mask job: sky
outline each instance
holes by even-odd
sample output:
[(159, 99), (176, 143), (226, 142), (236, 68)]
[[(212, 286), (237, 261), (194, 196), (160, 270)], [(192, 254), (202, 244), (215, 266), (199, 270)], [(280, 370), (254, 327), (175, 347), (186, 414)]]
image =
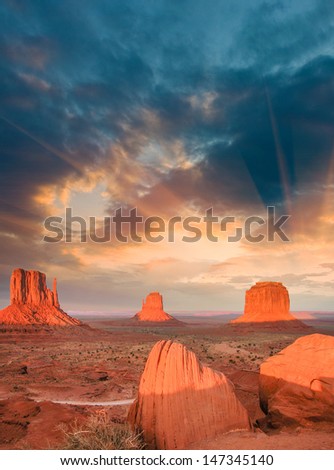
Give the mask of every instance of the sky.
[[(9, 304), (9, 277), (14, 268), (36, 269), (46, 273), (50, 284), (56, 275), (63, 309), (78, 312), (103, 312), (138, 311), (143, 297), (156, 290), (163, 294), (166, 311), (243, 310), (245, 290), (259, 280), (281, 281), (289, 289), (292, 310), (334, 310), (334, 10), (331, 0), (276, 1), (210, 0), (92, 0), (3, 0), (0, 7), (0, 308)], [(113, 238), (109, 243), (74, 242), (45, 243), (44, 220), (52, 216), (64, 217), (66, 207), (72, 209), (74, 215), (100, 218), (113, 215), (117, 208), (130, 209), (136, 207), (144, 217), (202, 216), (210, 207), (218, 217), (234, 216), (239, 224), (251, 216), (266, 216), (267, 206), (274, 206), (278, 217), (284, 213), (291, 216), (284, 226), (290, 241), (250, 243), (244, 238), (235, 243), (227, 242), (225, 233), (218, 233), (217, 243), (203, 238), (195, 243), (182, 242), (182, 230), (178, 227), (175, 242), (120, 243)]]

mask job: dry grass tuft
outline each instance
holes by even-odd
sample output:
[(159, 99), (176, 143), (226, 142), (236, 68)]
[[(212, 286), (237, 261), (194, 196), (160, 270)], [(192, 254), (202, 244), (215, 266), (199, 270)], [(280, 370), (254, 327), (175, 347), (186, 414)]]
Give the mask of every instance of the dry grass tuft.
[(128, 424), (113, 423), (105, 414), (95, 414), (90, 416), (84, 424), (74, 423), (70, 430), (63, 428), (61, 429), (64, 436), (64, 441), (62, 446), (62, 450), (140, 450), (145, 448), (144, 442), (141, 435), (132, 431)]

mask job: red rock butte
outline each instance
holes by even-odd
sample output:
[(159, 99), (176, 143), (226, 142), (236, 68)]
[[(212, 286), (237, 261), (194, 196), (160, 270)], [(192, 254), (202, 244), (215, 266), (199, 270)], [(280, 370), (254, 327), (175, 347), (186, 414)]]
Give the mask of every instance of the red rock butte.
[(271, 419), (276, 421), (301, 422), (334, 421), (334, 337), (321, 334), (313, 334), (299, 338), (291, 345), (281, 351), (276, 355), (267, 359), (260, 367), (260, 403), (263, 411), (271, 415)]
[(129, 411), (128, 420), (133, 428), (141, 431), (146, 442), (151, 449), (187, 449), (190, 444), (215, 437), (231, 431), (250, 430), (251, 426), (248, 414), (246, 410), (236, 397), (233, 384), (223, 374), (201, 364), (194, 353), (186, 349), (183, 345), (170, 341), (159, 341), (153, 348), (150, 353), (140, 381), (138, 396)]
[(57, 289), (57, 282), (54, 278), (53, 291), (47, 288), (45, 274), (38, 271), (26, 271), (22, 269), (15, 269), (12, 274), (10, 284), (10, 306), (0, 311), (0, 324), (17, 325), (35, 325), (39, 324), (59, 326), (76, 325), (80, 324), (80, 321), (71, 317), (62, 310), (59, 303)]
[(164, 311), (163, 306), (163, 300), (162, 295), (158, 292), (151, 292), (146, 298), (146, 300), (142, 302), (142, 307), (141, 311), (137, 313), (134, 317), (134, 319), (139, 321), (146, 322), (171, 322), (178, 323), (178, 320)]
[(286, 288), (281, 282), (258, 282), (247, 291), (246, 292), (244, 314), (240, 317), (232, 321), (231, 323), (275, 322), (293, 321), (303, 324), (290, 314), (290, 302), (288, 290)]

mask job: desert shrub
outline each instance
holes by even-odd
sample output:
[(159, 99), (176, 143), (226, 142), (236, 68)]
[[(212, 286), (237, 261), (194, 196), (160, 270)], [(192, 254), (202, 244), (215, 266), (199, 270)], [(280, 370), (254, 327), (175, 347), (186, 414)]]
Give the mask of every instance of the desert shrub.
[(84, 424), (79, 424), (76, 420), (70, 429), (62, 428), (64, 439), (61, 449), (64, 450), (139, 450), (144, 448), (144, 442), (141, 435), (132, 431), (128, 424), (112, 423), (106, 414), (95, 414), (90, 416)]

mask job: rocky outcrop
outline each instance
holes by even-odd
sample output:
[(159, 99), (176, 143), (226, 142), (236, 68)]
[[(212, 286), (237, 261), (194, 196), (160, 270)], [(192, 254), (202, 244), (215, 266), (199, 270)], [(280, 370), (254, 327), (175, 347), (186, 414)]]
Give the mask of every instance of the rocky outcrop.
[(334, 421), (334, 337), (320, 334), (314, 334), (299, 338), (291, 345), (284, 349), (278, 354), (267, 359), (260, 367), (260, 405), (264, 412), (269, 414), (270, 420), (278, 426), (280, 422), (299, 423), (308, 420), (312, 421), (329, 420)]
[(165, 312), (163, 308), (163, 300), (162, 295), (158, 292), (152, 292), (147, 296), (145, 302), (143, 299), (141, 311), (136, 314), (134, 318), (135, 320), (143, 322), (166, 322), (181, 323), (176, 319), (172, 316)]
[(293, 326), (301, 327), (305, 326), (290, 313), (290, 302), (288, 290), (286, 288), (282, 283), (276, 282), (258, 282), (247, 291), (246, 292), (244, 314), (240, 317), (232, 321), (231, 323), (274, 323), (292, 322)]
[(52, 291), (47, 287), (45, 274), (38, 271), (26, 271), (22, 269), (15, 269), (12, 274), (10, 284), (10, 297), (11, 305), (0, 311), (0, 324), (24, 325), (39, 324), (64, 326), (65, 325), (75, 325), (80, 324), (79, 320), (73, 318), (66, 314), (60, 307), (57, 290), (57, 282), (55, 278)]
[(10, 297), (11, 305), (27, 305), (38, 306), (43, 305), (52, 307), (54, 306), (59, 307), (56, 278), (54, 281), (53, 291), (47, 288), (45, 274), (38, 271), (26, 271), (22, 269), (16, 269), (11, 276), (10, 287)]
[(183, 345), (169, 341), (160, 341), (152, 348), (140, 381), (138, 396), (130, 410), (128, 418), (131, 426), (143, 432), (144, 438), (150, 449), (186, 449), (189, 444), (235, 430), (250, 430), (251, 427), (247, 411), (236, 397), (232, 383), (223, 374), (201, 364), (194, 353), (186, 349)]

